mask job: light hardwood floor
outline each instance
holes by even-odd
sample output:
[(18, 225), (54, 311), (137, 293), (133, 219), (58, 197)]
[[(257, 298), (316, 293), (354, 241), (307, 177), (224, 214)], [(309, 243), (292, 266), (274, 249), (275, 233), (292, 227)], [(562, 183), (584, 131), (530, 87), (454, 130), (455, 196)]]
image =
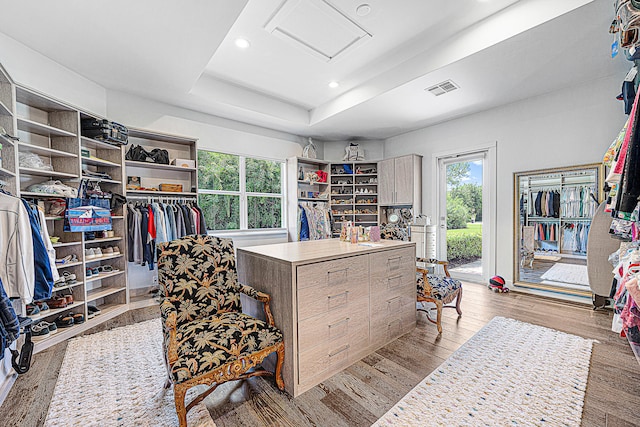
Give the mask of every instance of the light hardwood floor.
[[(391, 343), (295, 399), (278, 391), (270, 378), (253, 378), (247, 381), (225, 384), (207, 398), (206, 403), (218, 427), (235, 426), (369, 426), (460, 346), (495, 316), (504, 316), (598, 340), (594, 347), (583, 416), (583, 427), (604, 426), (611, 427), (640, 426), (640, 367), (626, 341), (610, 331), (612, 313), (593, 311), (589, 308), (518, 293), (496, 294), (481, 285), (468, 283), (464, 285), (463, 317), (458, 320), (454, 310), (445, 310), (442, 336), (438, 338), (435, 325), (428, 323), (421, 312), (416, 330)], [(41, 426), (46, 414), (66, 347), (63, 343), (36, 355), (31, 372), (19, 378), (7, 399), (0, 409), (0, 426)], [(112, 325), (117, 326), (157, 315), (152, 311), (127, 314)]]

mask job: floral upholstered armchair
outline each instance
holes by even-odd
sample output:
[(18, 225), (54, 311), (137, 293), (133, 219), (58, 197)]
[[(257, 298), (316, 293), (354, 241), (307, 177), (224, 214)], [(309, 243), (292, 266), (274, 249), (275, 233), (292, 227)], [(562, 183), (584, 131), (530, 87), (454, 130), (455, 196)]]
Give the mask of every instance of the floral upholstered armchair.
[[(458, 280), (451, 278), (448, 269), (448, 262), (435, 259), (428, 259), (418, 258), (417, 263), (424, 263), (426, 268), (417, 267), (416, 275), (417, 289), (417, 301), (422, 303), (423, 308), (417, 310), (427, 312), (427, 319), (437, 325), (438, 333), (442, 333), (441, 321), (443, 307), (449, 307), (454, 308), (454, 306), (446, 306), (455, 299), (456, 303), (455, 307), (459, 316), (463, 315), (460, 306), (462, 295), (462, 283)], [(429, 316), (429, 311), (423, 307), (425, 302), (431, 302), (436, 305), (435, 310), (437, 310), (437, 320), (433, 321)], [(427, 268), (432, 266), (435, 270), (438, 266), (442, 266), (445, 274), (441, 275), (432, 274)]]
[[(281, 371), (284, 355), (284, 347), (282, 333), (275, 327), (269, 305), (270, 296), (237, 282), (237, 273), (232, 240), (199, 235), (185, 237), (159, 245), (158, 271), (162, 297), (161, 309), (164, 337), (164, 352), (169, 378), (166, 386), (174, 385), (175, 405), (181, 427), (186, 426), (187, 412), (208, 395), (222, 382), (274, 374), (261, 368), (253, 370), (270, 353), (277, 352), (275, 380), (279, 390), (285, 389)], [(240, 292), (264, 303), (266, 322), (242, 313)], [(211, 387), (185, 406), (185, 397), (189, 388), (203, 384)]]

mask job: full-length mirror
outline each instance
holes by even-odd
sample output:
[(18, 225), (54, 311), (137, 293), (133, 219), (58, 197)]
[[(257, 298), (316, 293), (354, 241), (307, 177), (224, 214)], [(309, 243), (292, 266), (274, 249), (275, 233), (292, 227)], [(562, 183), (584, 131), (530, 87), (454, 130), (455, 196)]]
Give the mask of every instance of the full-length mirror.
[(521, 172), (514, 174), (514, 280), (515, 286), (552, 290), (579, 295), (590, 296), (590, 292), (587, 271), (587, 245), (591, 221), (601, 200), (604, 170), (600, 163), (570, 167)]

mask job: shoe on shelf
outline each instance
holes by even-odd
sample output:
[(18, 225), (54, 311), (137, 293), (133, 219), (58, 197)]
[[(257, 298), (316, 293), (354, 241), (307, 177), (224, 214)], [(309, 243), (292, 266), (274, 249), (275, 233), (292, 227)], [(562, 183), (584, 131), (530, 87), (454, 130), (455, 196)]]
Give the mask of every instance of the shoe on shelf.
[(85, 274), (85, 278), (87, 279), (91, 277), (92, 277), (93, 273), (92, 275), (92, 269), (88, 267), (87, 266)]
[(48, 324), (47, 325), (49, 329), (50, 334), (52, 334), (52, 335), (58, 332), (58, 329), (55, 323), (44, 322)]
[(115, 232), (112, 230), (107, 230), (106, 233), (106, 237), (109, 238), (113, 238), (115, 236)]
[(64, 315), (60, 315), (55, 321), (56, 324), (58, 328), (66, 328), (70, 327), (74, 325), (74, 322), (73, 313), (69, 313), (71, 314)]
[(58, 236), (50, 236), (50, 242), (53, 244), (55, 244), (59, 242), (60, 241), (60, 237)]
[(94, 253), (96, 258), (99, 258), (104, 256), (100, 247), (95, 247), (97, 248), (93, 248)]
[(95, 240), (96, 237), (94, 232), (85, 232), (84, 234), (85, 240)]
[[(57, 281), (54, 282), (54, 288), (58, 288), (62, 287), (67, 286), (66, 280), (64, 277), (60, 277)], [(71, 284), (70, 282), (69, 284)]]
[(81, 324), (85, 322), (85, 318), (83, 314), (79, 313), (75, 314), (73, 313), (69, 313), (69, 315), (71, 315), (74, 321), (74, 324)]
[(93, 276), (97, 276), (99, 275), (101, 271), (98, 267), (94, 267), (93, 269), (92, 267), (92, 272)]
[(113, 246), (113, 249), (112, 247), (114, 254), (115, 255), (120, 255), (121, 253), (118, 246)]
[(31, 336), (34, 341), (39, 341), (49, 337), (50, 335), (50, 331), (48, 325), (48, 323), (43, 321), (31, 326)]
[(77, 283), (77, 279), (76, 275), (67, 271), (65, 271), (62, 278), (66, 283), (68, 285), (73, 285)]
[(35, 301), (36, 304), (40, 310), (41, 314), (45, 314), (42, 312), (48, 311), (49, 309), (49, 307), (45, 301)]
[(66, 298), (64, 297), (52, 297), (51, 299), (47, 300), (47, 302), (50, 308), (57, 309), (62, 308), (66, 308), (68, 304)]
[(96, 254), (95, 253), (94, 248), (89, 248), (85, 249), (85, 259), (92, 259), (96, 258)]
[(26, 306), (26, 310), (27, 316), (34, 318), (36, 317), (40, 317), (40, 308), (35, 304), (27, 304)]
[(114, 248), (109, 246), (102, 249), (102, 253), (106, 256), (110, 256), (114, 254)]
[(56, 259), (55, 262), (57, 264), (62, 265), (71, 263), (73, 258), (73, 255), (68, 255), (60, 259)]
[(88, 305), (87, 308), (88, 314), (88, 318), (92, 318), (100, 314), (101, 314), (101, 310), (95, 306), (91, 305)]

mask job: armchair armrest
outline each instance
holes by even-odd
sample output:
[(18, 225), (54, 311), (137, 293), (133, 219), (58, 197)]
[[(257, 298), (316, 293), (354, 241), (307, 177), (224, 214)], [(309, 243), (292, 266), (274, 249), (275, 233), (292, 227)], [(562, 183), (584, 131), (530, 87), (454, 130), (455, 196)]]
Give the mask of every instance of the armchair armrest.
[(178, 345), (176, 337), (177, 331), (177, 311), (175, 307), (169, 299), (164, 299), (160, 306), (165, 336), (166, 355), (169, 366), (173, 365), (178, 358), (177, 347)]
[(239, 284), (239, 290), (244, 294), (254, 299), (263, 303), (265, 316), (268, 324), (275, 327), (274, 319), (270, 309), (270, 295), (256, 290), (252, 287), (248, 285), (243, 284)]
[(448, 261), (442, 261), (435, 259), (417, 258), (417, 262), (428, 264), (438, 265), (442, 265), (446, 276), (450, 278), (450, 274), (448, 270)]

